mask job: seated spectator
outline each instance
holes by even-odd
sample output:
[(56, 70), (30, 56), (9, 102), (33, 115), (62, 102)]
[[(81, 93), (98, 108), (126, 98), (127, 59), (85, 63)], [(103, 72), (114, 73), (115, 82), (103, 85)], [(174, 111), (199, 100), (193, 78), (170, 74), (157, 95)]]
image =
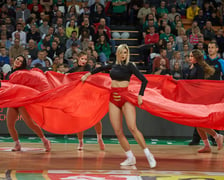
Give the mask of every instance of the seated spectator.
[(223, 52), (224, 54), (224, 42), (223, 29), (221, 28), (219, 29), (218, 30), (216, 36), (216, 41), (218, 45), (219, 49), (218, 51), (221, 55), (223, 58), (224, 56)]
[(183, 79), (183, 75), (180, 64), (178, 63), (180, 62), (175, 62), (174, 67), (174, 68), (175, 69), (171, 70), (171, 74), (174, 79), (178, 80)]
[(171, 22), (172, 23), (175, 19), (176, 16), (180, 16), (181, 17), (180, 13), (176, 11), (176, 7), (174, 6), (171, 7), (171, 11), (172, 12), (168, 13), (168, 18), (169, 22)]
[(127, 19), (126, 12), (126, 7), (128, 3), (128, 0), (112, 0), (112, 7), (113, 5), (112, 13), (112, 17), (111, 15), (113, 23), (113, 24), (117, 24), (121, 25), (126, 24)]
[(187, 9), (186, 18), (192, 20), (193, 20), (196, 15), (198, 15), (198, 12), (200, 8), (197, 6), (197, 4), (196, 0), (192, 0), (191, 3), (191, 4)]
[(47, 34), (50, 26), (49, 27), (48, 21), (49, 21), (46, 17), (43, 21), (43, 23), (44, 24), (40, 25), (39, 30), (41, 37), (43, 37), (43, 35)]
[(204, 14), (208, 20), (209, 19), (211, 18), (211, 15), (214, 10), (212, 6), (211, 6), (209, 1), (207, 0), (205, 0), (203, 4), (203, 7), (202, 7)]
[(57, 71), (56, 72), (60, 73), (65, 74), (65, 71), (64, 64), (58, 64), (57, 67)]
[(55, 56), (59, 56), (59, 55), (61, 51), (61, 50), (58, 46), (58, 42), (57, 41), (53, 41), (51, 46), (50, 49), (49, 51), (48, 49), (48, 56), (52, 59), (54, 59)]
[(44, 68), (45, 66), (46, 68), (46, 65), (44, 59), (44, 51), (42, 50), (41, 49), (38, 53), (38, 58), (32, 61), (31, 66), (32, 67), (38, 67), (35, 65), (39, 65), (37, 66), (42, 65), (40, 66)]
[(215, 39), (215, 37), (216, 35), (214, 30), (213, 30), (211, 21), (207, 20), (209, 21), (206, 21), (206, 24), (203, 30), (202, 29), (202, 33), (204, 36), (204, 40), (206, 41), (210, 41), (214, 39)]
[(10, 61), (9, 57), (7, 53), (7, 51), (5, 47), (1, 47), (0, 50), (0, 67), (1, 67), (6, 64), (9, 64), (10, 66)]
[(171, 29), (169, 25), (168, 24), (165, 28), (165, 32), (161, 34), (160, 35), (160, 39), (166, 39), (164, 40), (169, 41), (169, 36), (173, 36), (174, 40), (176, 40), (176, 39), (175, 35), (171, 33)]
[(16, 32), (15, 30), (12, 34), (12, 41), (14, 41), (16, 37), (16, 36), (19, 37), (16, 35), (19, 35), (20, 39), (20, 44), (22, 45), (26, 45), (27, 41), (26, 40), (27, 36), (25, 32), (23, 31), (23, 27), (21, 23), (17, 23), (16, 26)]
[(175, 51), (173, 54), (173, 57), (170, 61), (170, 70), (173, 71), (174, 69), (174, 68), (176, 61), (179, 65), (181, 69), (182, 67), (182, 65), (184, 60), (182, 59), (181, 58), (181, 53), (179, 51)]
[(157, 68), (158, 70), (160, 66), (160, 61), (161, 59), (165, 59), (166, 63), (166, 68), (169, 69), (170, 69), (170, 65), (169, 61), (167, 57), (167, 53), (166, 49), (160, 49), (160, 55), (156, 57), (155, 58), (153, 61), (152, 72), (155, 72)]
[(166, 63), (167, 61), (163, 58), (161, 58), (159, 64), (160, 62), (159, 67), (156, 67), (154, 72), (153, 73), (153, 74), (160, 75), (170, 75), (170, 71), (167, 67)]
[(81, 45), (79, 38), (78, 40), (78, 35), (76, 31), (72, 31), (71, 35), (69, 39), (67, 39), (66, 44), (66, 49), (69, 49), (73, 43), (75, 43), (79, 45)]
[(30, 11), (27, 7), (27, 5), (25, 1), (22, 1), (21, 4), (20, 8), (16, 11), (16, 20), (18, 20), (20, 18), (22, 18), (25, 22), (29, 16), (30, 18)]
[(186, 18), (186, 10), (188, 7), (188, 3), (187, 5), (186, 0), (179, 0), (181, 1), (177, 1), (177, 12), (179, 12), (181, 16), (181, 18)]
[(60, 42), (60, 47), (64, 47), (62, 48), (66, 49), (66, 42), (68, 38), (66, 36), (65, 32), (64, 27), (58, 27), (58, 33), (54, 36), (57, 37), (58, 37)]
[(75, 25), (75, 21), (73, 20), (72, 19), (69, 23), (68, 27), (66, 27), (66, 34), (67, 38), (70, 38), (73, 31), (76, 31), (77, 35), (79, 35), (79, 30), (77, 26)]
[(100, 35), (99, 41), (95, 44), (95, 49), (99, 55), (99, 61), (104, 64), (107, 64), (107, 61), (109, 61), (109, 58), (111, 53), (111, 49), (109, 43), (106, 42), (106, 39), (104, 35)]
[(27, 49), (29, 53), (29, 55), (30, 55), (32, 60), (36, 59), (37, 58), (38, 50), (36, 42), (32, 39), (30, 39), (28, 43), (28, 45)]
[(217, 15), (215, 11), (213, 11), (209, 20), (211, 21), (213, 27), (214, 26), (221, 26), (222, 24), (220, 19)]
[(65, 55), (64, 56), (65, 60), (70, 61), (72, 61), (74, 59), (73, 56), (74, 53), (77, 54), (82, 51), (79, 49), (79, 45), (78, 44), (74, 42), (74, 44), (73, 42), (70, 48), (69, 48), (65, 51)]
[(183, 79), (188, 79), (189, 75), (189, 72), (190, 68), (189, 68), (191, 63), (190, 63), (189, 59), (189, 55), (185, 55), (184, 57), (183, 66), (182, 64), (182, 69)]
[(143, 7), (144, 1), (142, 0), (131, 0), (131, 1), (128, 5), (128, 10), (129, 20), (129, 24), (134, 25), (138, 25), (139, 23), (139, 21), (137, 17), (138, 13), (139, 10), (141, 10), (139, 9)]
[(14, 42), (13, 46), (10, 47), (9, 51), (10, 63), (12, 59), (13, 61), (14, 59), (15, 58), (20, 55), (22, 55), (24, 50), (23, 46), (20, 45), (20, 40), (19, 39), (15, 39)]
[(203, 29), (205, 25), (207, 17), (205, 16), (202, 9), (200, 9), (198, 13), (199, 14), (194, 17), (194, 21), (197, 21), (198, 25), (200, 29)]
[(188, 43), (184, 43), (183, 45), (183, 49), (180, 51), (181, 55), (181, 59), (185, 59), (186, 56), (189, 56), (189, 54), (192, 49), (189, 48), (189, 44)]
[(161, 0), (160, 3), (160, 5), (157, 9), (157, 13), (158, 17), (159, 17), (163, 16), (161, 15), (165, 13), (168, 14), (169, 12), (166, 6), (166, 1), (165, 0)]
[(198, 36), (202, 35), (201, 34), (200, 29), (197, 25), (197, 27), (194, 27), (192, 31), (192, 33), (189, 37), (189, 41), (192, 45), (196, 45), (199, 41)]
[(168, 41), (166, 45), (167, 56), (165, 57), (167, 57), (169, 61), (173, 58), (173, 55), (175, 51), (173, 48), (172, 43)]
[(150, 13), (151, 13), (151, 11), (150, 7), (149, 2), (146, 1), (143, 5), (144, 6), (140, 8), (138, 12), (137, 17), (139, 19), (139, 23), (142, 24), (145, 22), (146, 16), (147, 15)]
[(28, 43), (30, 39), (32, 39), (37, 42), (39, 42), (41, 39), (40, 33), (39, 33), (35, 24), (31, 24), (30, 26), (30, 30), (27, 34), (27, 39), (26, 37), (27, 43)]
[(2, 31), (1, 34), (0, 45), (6, 48), (6, 50), (10, 50), (9, 49), (11, 46), (11, 41), (7, 39), (7, 37), (6, 32)]

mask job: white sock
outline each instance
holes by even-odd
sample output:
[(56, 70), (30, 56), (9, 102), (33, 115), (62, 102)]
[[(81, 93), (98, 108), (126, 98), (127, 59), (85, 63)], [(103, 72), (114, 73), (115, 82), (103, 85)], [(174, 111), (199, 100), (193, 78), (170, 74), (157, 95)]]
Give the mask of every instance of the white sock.
[(209, 139), (204, 139), (203, 141), (205, 146), (210, 146), (210, 144), (208, 140)]
[(151, 154), (151, 153), (147, 147), (146, 149), (145, 147), (144, 152), (146, 156), (150, 156)]
[(127, 158), (131, 158), (135, 156), (134, 155), (131, 150), (127, 151), (125, 153), (127, 157)]

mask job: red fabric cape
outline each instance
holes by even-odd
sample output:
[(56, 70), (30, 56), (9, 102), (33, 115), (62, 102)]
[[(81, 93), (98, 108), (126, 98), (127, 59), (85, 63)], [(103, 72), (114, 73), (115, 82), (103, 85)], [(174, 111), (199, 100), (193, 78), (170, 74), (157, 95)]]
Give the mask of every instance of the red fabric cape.
[[(23, 71), (17, 71), (10, 76), (10, 80), (2, 82), (2, 86), (0, 89), (0, 107), (14, 107), (25, 106), (30, 115), (38, 125), (49, 132), (59, 134), (70, 134), (85, 130), (93, 126), (104, 117), (108, 110), (111, 80), (108, 74), (100, 73), (90, 76), (84, 84), (79, 80), (85, 72), (73, 73), (66, 75), (50, 71), (45, 73), (37, 70)], [(149, 80), (143, 98), (143, 104), (139, 107), (154, 115), (162, 117), (173, 122), (189, 126), (200, 127), (206, 127), (215, 129), (224, 130), (224, 81), (194, 80), (173, 80), (171, 76), (149, 75), (144, 75)], [(129, 94), (124, 94), (125, 98), (132, 103), (137, 106), (137, 98), (141, 83), (134, 75), (131, 79), (129, 87)]]

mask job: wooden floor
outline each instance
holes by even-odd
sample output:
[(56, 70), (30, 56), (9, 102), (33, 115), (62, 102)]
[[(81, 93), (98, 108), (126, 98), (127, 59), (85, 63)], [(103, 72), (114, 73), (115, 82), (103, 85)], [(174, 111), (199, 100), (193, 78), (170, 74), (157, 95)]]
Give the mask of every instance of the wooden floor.
[[(125, 158), (125, 156), (119, 144), (106, 144), (106, 148), (105, 151), (100, 151), (98, 145), (99, 144), (85, 144), (83, 152), (76, 150), (77, 144), (56, 143), (52, 143), (52, 151), (48, 153), (44, 152), (43, 149), (42, 144), (38, 143), (22, 143), (23, 149), (21, 152), (11, 152), (6, 150), (13, 146), (13, 143), (0, 143), (0, 169), (3, 170), (75, 170), (120, 170), (126, 168), (119, 165)], [(154, 155), (157, 161), (157, 167), (153, 170), (158, 171), (193, 171), (208, 172), (224, 172), (224, 150), (218, 151), (215, 149), (218, 147), (212, 147), (212, 153), (204, 154), (198, 154), (197, 149), (201, 146), (192, 146), (160, 145), (148, 145), (151, 151)], [(137, 170), (150, 170), (146, 159), (143, 152), (138, 145), (130, 145), (136, 157), (137, 162), (136, 167)], [(132, 167), (126, 167), (127, 169)], [(38, 149), (31, 149), (36, 148)]]

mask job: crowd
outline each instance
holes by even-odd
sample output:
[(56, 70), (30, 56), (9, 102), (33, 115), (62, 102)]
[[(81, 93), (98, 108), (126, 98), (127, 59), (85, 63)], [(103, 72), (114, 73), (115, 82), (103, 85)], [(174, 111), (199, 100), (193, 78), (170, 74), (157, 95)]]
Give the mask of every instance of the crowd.
[[(45, 71), (50, 70), (66, 73), (71, 69), (77, 66), (77, 55), (82, 51), (86, 51), (90, 60), (96, 65), (108, 64), (114, 57), (116, 49), (115, 46), (115, 38), (128, 38), (129, 34), (125, 33), (121, 34), (117, 32), (111, 33), (110, 25), (133, 25), (140, 31), (139, 42), (140, 46), (139, 51), (141, 59), (144, 63), (148, 73), (159, 74), (169, 74), (178, 79), (185, 79), (186, 67), (189, 66), (188, 56), (190, 51), (194, 48), (201, 49), (206, 55), (208, 42), (212, 41), (216, 41), (219, 47), (218, 52), (219, 57), (222, 58), (224, 54), (224, 44), (223, 29), (214, 30), (212, 26), (219, 26), (223, 25), (223, 6), (222, 2), (201, 0), (177, 0), (167, 1), (163, 0), (159, 1), (127, 0), (91, 0), (83, 2), (74, 0), (70, 1), (60, 0), (6, 0), (1, 4), (0, 15), (1, 19), (0, 24), (0, 32), (1, 36), (0, 45), (0, 65), (2, 69), (1, 79), (3, 79), (5, 74), (9, 71), (15, 58), (19, 55), (23, 55), (27, 61), (28, 68), (38, 67)], [(181, 19), (191, 19), (193, 21), (191, 29), (185, 29)], [(161, 63), (157, 59), (161, 59)]]

